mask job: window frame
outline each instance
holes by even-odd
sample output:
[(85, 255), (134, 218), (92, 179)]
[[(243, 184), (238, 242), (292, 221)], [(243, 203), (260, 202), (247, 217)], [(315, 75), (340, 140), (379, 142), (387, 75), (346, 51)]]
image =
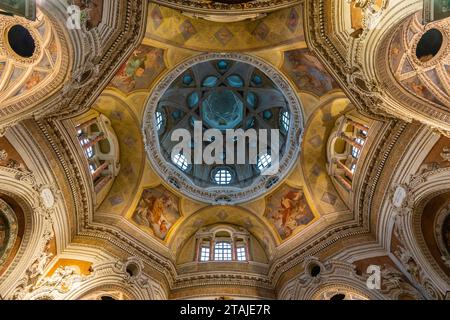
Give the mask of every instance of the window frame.
[(236, 247), (236, 261), (241, 262), (249, 261), (248, 260), (247, 255), (247, 251), (245, 246), (241, 245), (240, 245)]
[[(183, 171), (188, 171), (189, 167), (189, 164), (187, 158), (184, 154), (180, 153), (179, 153), (174, 156), (171, 158), (173, 164)], [(181, 163), (179, 160), (182, 158)]]
[(229, 241), (223, 240), (218, 240), (220, 241), (215, 241), (214, 246), (214, 261), (218, 261), (222, 262), (229, 261), (233, 261), (233, 245)]
[(199, 257), (199, 261), (202, 262), (209, 262), (210, 260), (211, 252), (210, 247), (206, 245), (202, 245), (200, 248)]
[[(226, 167), (218, 167), (213, 170), (211, 176), (214, 183), (219, 186), (227, 186), (233, 183), (234, 177), (233, 171), (230, 168)], [(225, 177), (225, 180), (221, 180), (222, 177)], [(221, 173), (226, 172), (225, 176)], [(219, 174), (219, 181), (217, 178)]]
[(272, 166), (272, 158), (270, 154), (271, 153), (266, 153), (262, 155), (257, 157), (257, 161), (256, 166), (259, 171), (262, 172)]
[(290, 126), (290, 115), (289, 111), (285, 110), (283, 110), (280, 112), (279, 119), (279, 124), (283, 133), (286, 134), (289, 132)]

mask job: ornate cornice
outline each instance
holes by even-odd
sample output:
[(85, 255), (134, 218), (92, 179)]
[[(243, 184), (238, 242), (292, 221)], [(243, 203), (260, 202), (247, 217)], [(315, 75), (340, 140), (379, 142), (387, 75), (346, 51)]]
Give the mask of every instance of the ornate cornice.
[(179, 10), (188, 12), (218, 15), (237, 15), (257, 13), (266, 13), (297, 5), (304, 0), (260, 0), (240, 1), (240, 3), (227, 3), (224, 1), (191, 0), (154, 0), (156, 3)]

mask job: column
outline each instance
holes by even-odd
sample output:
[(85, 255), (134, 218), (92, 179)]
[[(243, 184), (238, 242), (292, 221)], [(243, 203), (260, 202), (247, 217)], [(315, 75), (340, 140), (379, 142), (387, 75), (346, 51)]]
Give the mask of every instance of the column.
[(99, 182), (95, 185), (94, 189), (96, 193), (98, 193), (107, 185), (110, 180), (112, 180), (112, 176), (110, 175), (109, 175), (101, 178)]
[(86, 150), (94, 146), (100, 141), (105, 139), (105, 137), (103, 133), (100, 133), (97, 137), (92, 140), (91, 140), (82, 147)]
[(352, 179), (353, 177), (353, 172), (339, 160), (337, 159), (335, 159), (335, 161), (338, 167), (342, 169), (348, 174), (349, 174)]
[(352, 189), (352, 187), (350, 183), (343, 177), (339, 175), (335, 175), (334, 177), (343, 185), (346, 190), (350, 192)]
[(246, 251), (246, 255), (247, 261), (251, 261), (252, 259), (250, 252), (250, 239), (248, 238), (247, 237), (244, 241)]
[(210, 261), (214, 261), (214, 246), (215, 242), (214, 238), (211, 238), (210, 243)]
[(196, 238), (196, 242), (195, 244), (196, 250), (194, 258), (194, 261), (200, 261), (200, 255), (201, 245), (203, 241), (202, 239)]
[(341, 133), (340, 135), (340, 139), (341, 138), (346, 142), (356, 148), (361, 149), (362, 147), (361, 145), (351, 138), (346, 135), (345, 133)]
[(94, 181), (106, 170), (109, 168), (110, 163), (109, 159), (108, 161), (106, 161), (100, 166), (92, 173), (92, 177)]
[(97, 123), (97, 118), (93, 118), (91, 119), (86, 121), (76, 126), (77, 131), (78, 130), (82, 129), (86, 129), (93, 124)]
[(232, 260), (235, 261), (237, 260), (237, 242), (235, 237), (233, 237), (232, 240)]
[(369, 129), (368, 127), (364, 125), (349, 118), (346, 118), (346, 122), (351, 125), (352, 125), (357, 128), (364, 131), (368, 131)]

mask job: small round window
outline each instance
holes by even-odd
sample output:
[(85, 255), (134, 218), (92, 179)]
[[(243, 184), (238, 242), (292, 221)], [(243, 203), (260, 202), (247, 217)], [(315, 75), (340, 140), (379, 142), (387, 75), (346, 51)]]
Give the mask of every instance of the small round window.
[(214, 171), (213, 176), (215, 183), (219, 185), (227, 185), (231, 183), (232, 181), (232, 174), (230, 170), (226, 168), (221, 168)]
[(435, 29), (431, 29), (425, 32), (419, 41), (417, 46), (416, 53), (417, 58), (422, 62), (427, 62), (434, 58), (439, 52), (442, 46), (443, 42), (443, 36), (440, 30)]
[(24, 27), (20, 25), (14, 25), (9, 29), (8, 34), (8, 41), (9, 45), (14, 52), (21, 57), (28, 58), (32, 57), (36, 49), (35, 42), (29, 30)]

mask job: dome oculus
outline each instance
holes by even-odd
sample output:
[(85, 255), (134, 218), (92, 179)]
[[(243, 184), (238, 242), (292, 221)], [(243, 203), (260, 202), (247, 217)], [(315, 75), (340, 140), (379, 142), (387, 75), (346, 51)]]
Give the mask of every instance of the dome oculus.
[(283, 179), (295, 162), (299, 150), (303, 121), (301, 106), (295, 93), (285, 79), (272, 67), (259, 59), (245, 55), (231, 53), (229, 54), (206, 54), (198, 56), (180, 65), (170, 72), (158, 85), (148, 100), (144, 116), (143, 131), (148, 158), (161, 178), (175, 187), (181, 192), (194, 199), (210, 203), (222, 203), (224, 198), (231, 204), (250, 200), (261, 195), (277, 185)]

